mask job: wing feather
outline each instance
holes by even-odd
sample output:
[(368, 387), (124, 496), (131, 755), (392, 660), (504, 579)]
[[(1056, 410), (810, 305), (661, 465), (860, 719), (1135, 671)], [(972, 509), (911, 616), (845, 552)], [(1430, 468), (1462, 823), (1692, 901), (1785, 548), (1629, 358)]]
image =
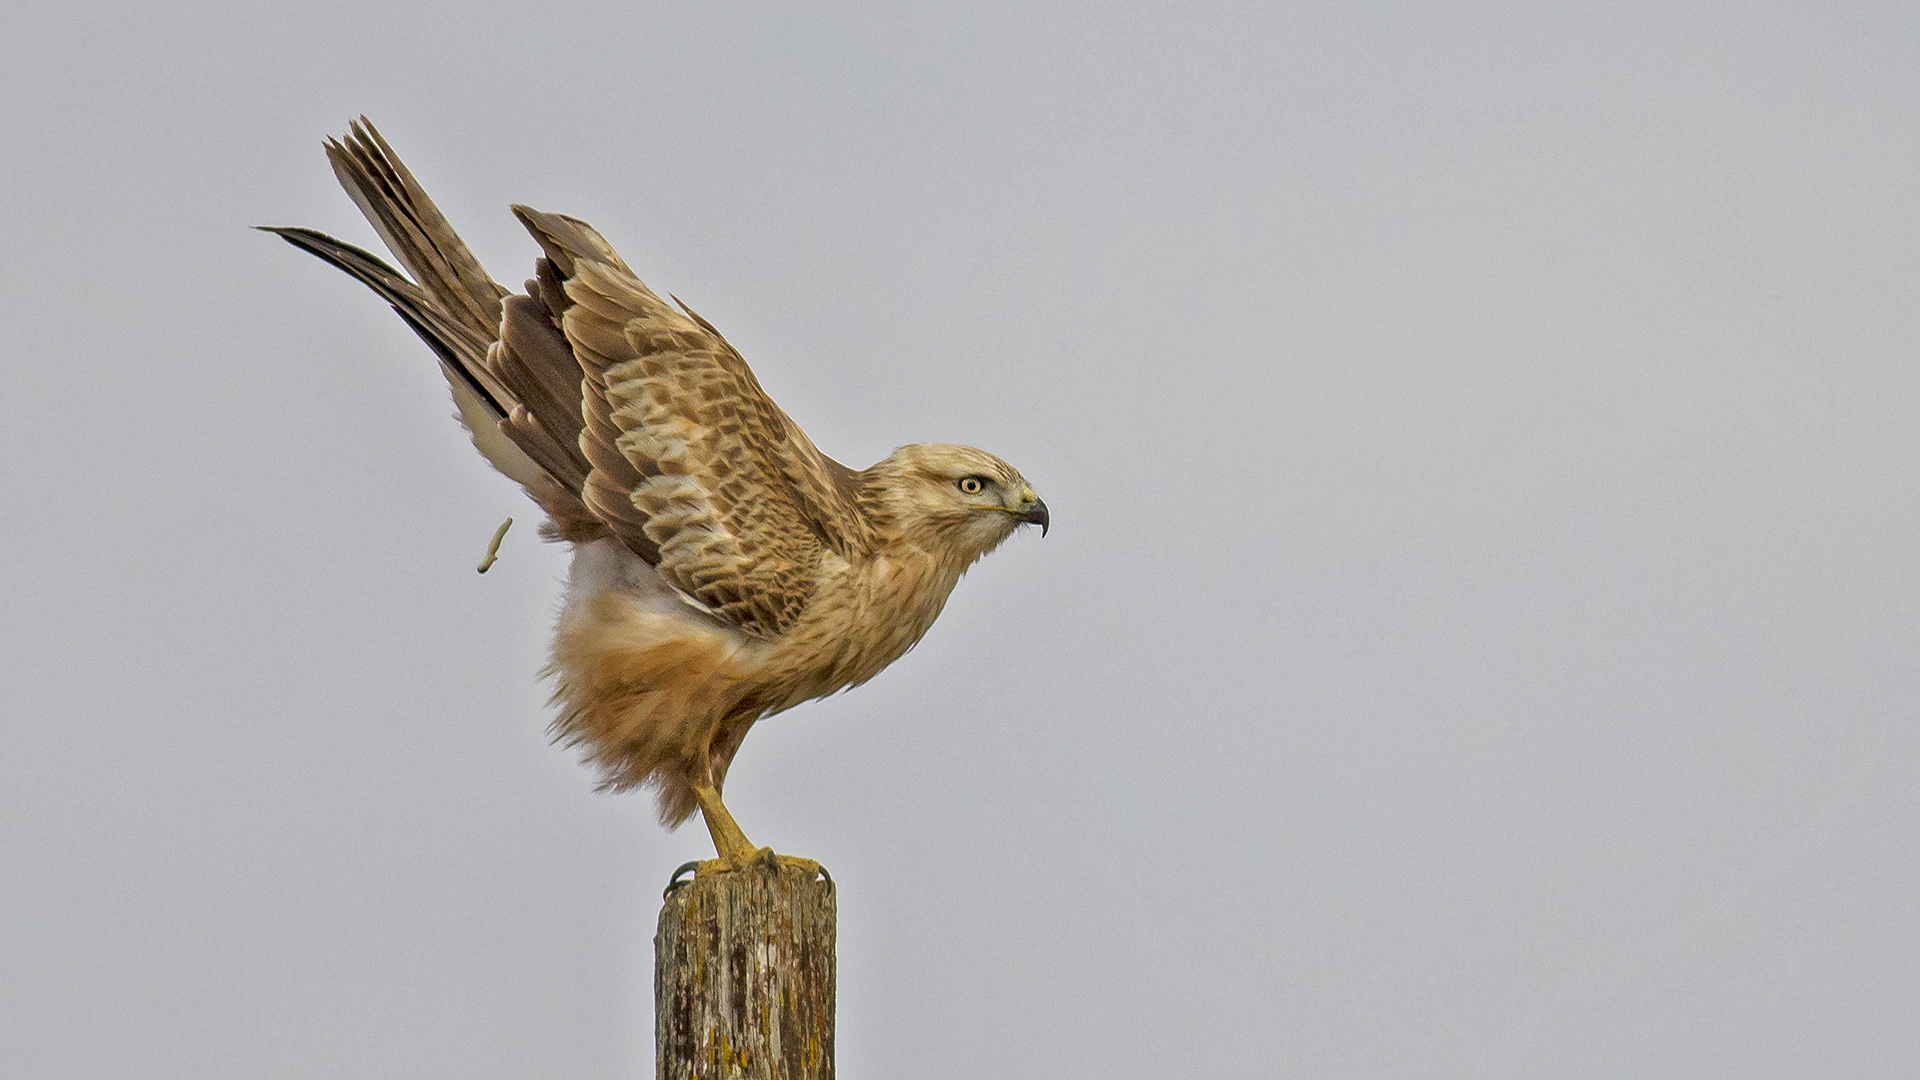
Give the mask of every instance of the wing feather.
[(873, 532), (855, 497), (855, 473), (824, 455), (762, 389), (743, 358), (708, 321), (649, 290), (595, 230), (577, 219), (514, 207), (545, 253), (524, 296), (512, 295), (493, 281), (377, 131), (362, 118), (342, 140), (329, 140), (326, 153), (343, 185), (412, 278), (361, 250), (306, 229), (273, 230), (372, 286), (435, 349), (478, 448), (501, 470), (522, 483), (549, 512), (548, 535), (579, 542), (615, 535), (690, 601), (748, 633), (771, 638), (792, 624), (808, 602), (827, 552), (851, 559), (872, 548)]
[[(593, 469), (586, 480), (586, 501), (598, 514), (615, 515), (614, 499), (623, 499), (657, 553), (661, 576), (718, 616), (748, 632), (772, 637), (793, 623), (811, 595), (820, 561), (829, 550), (851, 558), (871, 544), (869, 526), (849, 491), (852, 472), (823, 454), (761, 388), (745, 361), (705, 319), (665, 302), (644, 285), (590, 227), (576, 220), (516, 206), (515, 211), (542, 245), (565, 306), (559, 322), (587, 378), (581, 446)], [(542, 277), (543, 295), (554, 292)]]

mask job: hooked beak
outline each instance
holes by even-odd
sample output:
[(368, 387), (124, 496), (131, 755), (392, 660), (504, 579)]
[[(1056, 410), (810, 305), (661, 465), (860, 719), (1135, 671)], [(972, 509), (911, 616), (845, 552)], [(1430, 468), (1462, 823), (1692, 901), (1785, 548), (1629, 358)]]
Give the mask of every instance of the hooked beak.
[(1014, 516), (1018, 522), (1023, 523), (1040, 525), (1043, 537), (1047, 534), (1050, 521), (1047, 507), (1044, 501), (1036, 497), (1030, 506), (1024, 510), (1015, 512)]

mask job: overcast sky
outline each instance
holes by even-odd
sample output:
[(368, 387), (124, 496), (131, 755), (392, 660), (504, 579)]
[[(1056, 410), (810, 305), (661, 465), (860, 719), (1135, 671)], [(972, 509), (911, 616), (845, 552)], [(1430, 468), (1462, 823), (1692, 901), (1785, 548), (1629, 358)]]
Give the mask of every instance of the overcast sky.
[[(536, 510), (467, 446), (429, 353), (372, 294), (249, 225), (306, 225), (376, 243), (326, 168), (319, 141), (368, 113), (502, 282), (522, 281), (537, 251), (505, 209), (514, 200), (591, 220), (642, 275), (718, 324), (822, 449), (858, 468), (909, 441), (971, 442), (1016, 463), (1052, 506), (1052, 535), (1022, 534), (973, 570), (924, 644), (868, 686), (761, 723), (731, 772), (728, 801), (755, 841), (824, 861), (841, 886), (839, 1060), (845, 1078), (1700, 1078), (1920, 1076), (1920, 569), (1920, 123), (1920, 9), (1911, 4), (926, 5), (374, 4), (325, 5), (80, 3), (21, 7), (0, 32), (0, 584), (0, 1075), (25, 1078), (630, 1078), (650, 1075), (652, 926), (671, 869), (709, 849), (702, 829), (663, 832), (644, 796), (600, 796), (570, 750), (549, 745), (542, 665), (566, 553), (535, 538)], [(486, 577), (473, 568), (505, 516), (518, 522)]]

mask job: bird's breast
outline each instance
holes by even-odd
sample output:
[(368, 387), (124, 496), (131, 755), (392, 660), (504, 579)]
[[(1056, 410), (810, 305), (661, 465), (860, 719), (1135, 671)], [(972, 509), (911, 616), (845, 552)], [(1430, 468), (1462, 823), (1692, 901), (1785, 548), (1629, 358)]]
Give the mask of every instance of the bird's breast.
[(946, 575), (932, 558), (889, 553), (852, 563), (835, 554), (826, 557), (808, 610), (780, 641), (778, 665), (791, 675), (791, 703), (831, 693), (867, 681), (914, 646), (937, 618), (959, 575)]

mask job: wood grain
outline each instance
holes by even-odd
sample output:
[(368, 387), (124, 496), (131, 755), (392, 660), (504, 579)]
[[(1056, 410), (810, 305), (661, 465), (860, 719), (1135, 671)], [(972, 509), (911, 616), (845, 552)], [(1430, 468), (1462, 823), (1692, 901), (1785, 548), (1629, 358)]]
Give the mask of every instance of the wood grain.
[(836, 906), (834, 885), (824, 874), (768, 860), (730, 872), (705, 874), (670, 890), (660, 914), (656, 939), (656, 1077), (660, 1080), (830, 1080), (834, 1075), (835, 932)]

